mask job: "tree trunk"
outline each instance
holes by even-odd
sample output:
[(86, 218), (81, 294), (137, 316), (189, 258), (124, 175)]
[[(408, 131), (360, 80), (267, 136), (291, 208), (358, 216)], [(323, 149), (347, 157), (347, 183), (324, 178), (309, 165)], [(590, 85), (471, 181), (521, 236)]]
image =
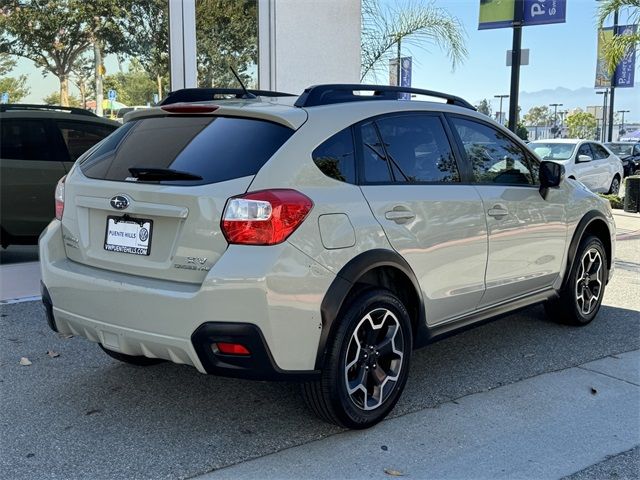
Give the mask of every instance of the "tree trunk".
[(60, 86), (60, 106), (69, 106), (69, 74), (63, 74), (59, 76)]
[(103, 110), (102, 106), (104, 97), (103, 91), (102, 62), (103, 64), (101, 47), (97, 39), (94, 43), (94, 53), (95, 73), (96, 111), (96, 115), (103, 116)]
[(79, 80), (79, 87), (81, 104), (82, 108), (86, 108), (86, 84), (84, 79)]

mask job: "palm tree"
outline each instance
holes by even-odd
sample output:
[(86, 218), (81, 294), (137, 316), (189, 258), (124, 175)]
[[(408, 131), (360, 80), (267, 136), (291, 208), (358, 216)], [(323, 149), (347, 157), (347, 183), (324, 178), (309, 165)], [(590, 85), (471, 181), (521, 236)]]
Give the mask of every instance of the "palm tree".
[(401, 2), (393, 2), (395, 7), (388, 6), (382, 7), (379, 0), (362, 0), (361, 81), (368, 77), (376, 77), (380, 70), (385, 70), (390, 59), (394, 57), (394, 49), (400, 41), (404, 45), (425, 48), (427, 44), (434, 44), (447, 53), (453, 68), (466, 57), (465, 32), (459, 21), (445, 10), (416, 0), (405, 0)]
[(620, 63), (630, 50), (635, 50), (640, 44), (640, 0), (604, 0), (600, 6), (598, 16), (598, 25), (602, 27), (607, 18), (617, 10), (624, 8), (628, 8), (629, 16), (629, 24), (636, 24), (636, 31), (629, 34), (621, 35), (614, 35), (612, 39), (604, 44), (604, 56), (610, 73), (613, 73), (617, 65)]

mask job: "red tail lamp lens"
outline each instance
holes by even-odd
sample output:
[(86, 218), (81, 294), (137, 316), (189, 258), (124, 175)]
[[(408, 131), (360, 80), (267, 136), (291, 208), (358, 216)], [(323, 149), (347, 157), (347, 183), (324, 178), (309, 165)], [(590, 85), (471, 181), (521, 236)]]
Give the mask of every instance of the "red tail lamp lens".
[(226, 206), (221, 227), (227, 241), (232, 244), (259, 245), (272, 245), (280, 243), (287, 239), (299, 226), (304, 220), (313, 206), (312, 200), (296, 190), (284, 189), (274, 189), (253, 192), (242, 196), (229, 199)]

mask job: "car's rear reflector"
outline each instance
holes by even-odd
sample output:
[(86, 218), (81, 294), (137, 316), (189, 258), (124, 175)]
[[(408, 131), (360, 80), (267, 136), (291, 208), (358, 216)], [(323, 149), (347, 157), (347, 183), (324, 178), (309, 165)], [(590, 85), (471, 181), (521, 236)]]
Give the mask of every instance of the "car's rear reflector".
[(250, 351), (242, 344), (230, 343), (222, 342), (218, 342), (214, 344), (217, 351), (216, 353), (219, 353), (227, 355), (250, 355)]
[(189, 114), (194, 113), (209, 113), (213, 112), (220, 107), (217, 105), (198, 104), (190, 103), (175, 103), (177, 104), (166, 105), (161, 107), (161, 109), (167, 112), (172, 113), (185, 113)]

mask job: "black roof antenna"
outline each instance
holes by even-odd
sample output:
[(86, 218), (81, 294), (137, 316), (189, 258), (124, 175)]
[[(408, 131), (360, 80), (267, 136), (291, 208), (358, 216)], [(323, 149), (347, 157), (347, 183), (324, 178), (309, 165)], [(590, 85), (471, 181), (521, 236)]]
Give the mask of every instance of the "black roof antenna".
[(249, 92), (246, 88), (240, 77), (232, 66), (228, 67), (230, 68), (233, 74), (238, 81), (241, 87), (244, 92), (244, 94), (241, 98), (248, 99), (253, 99), (257, 98), (257, 96)]

